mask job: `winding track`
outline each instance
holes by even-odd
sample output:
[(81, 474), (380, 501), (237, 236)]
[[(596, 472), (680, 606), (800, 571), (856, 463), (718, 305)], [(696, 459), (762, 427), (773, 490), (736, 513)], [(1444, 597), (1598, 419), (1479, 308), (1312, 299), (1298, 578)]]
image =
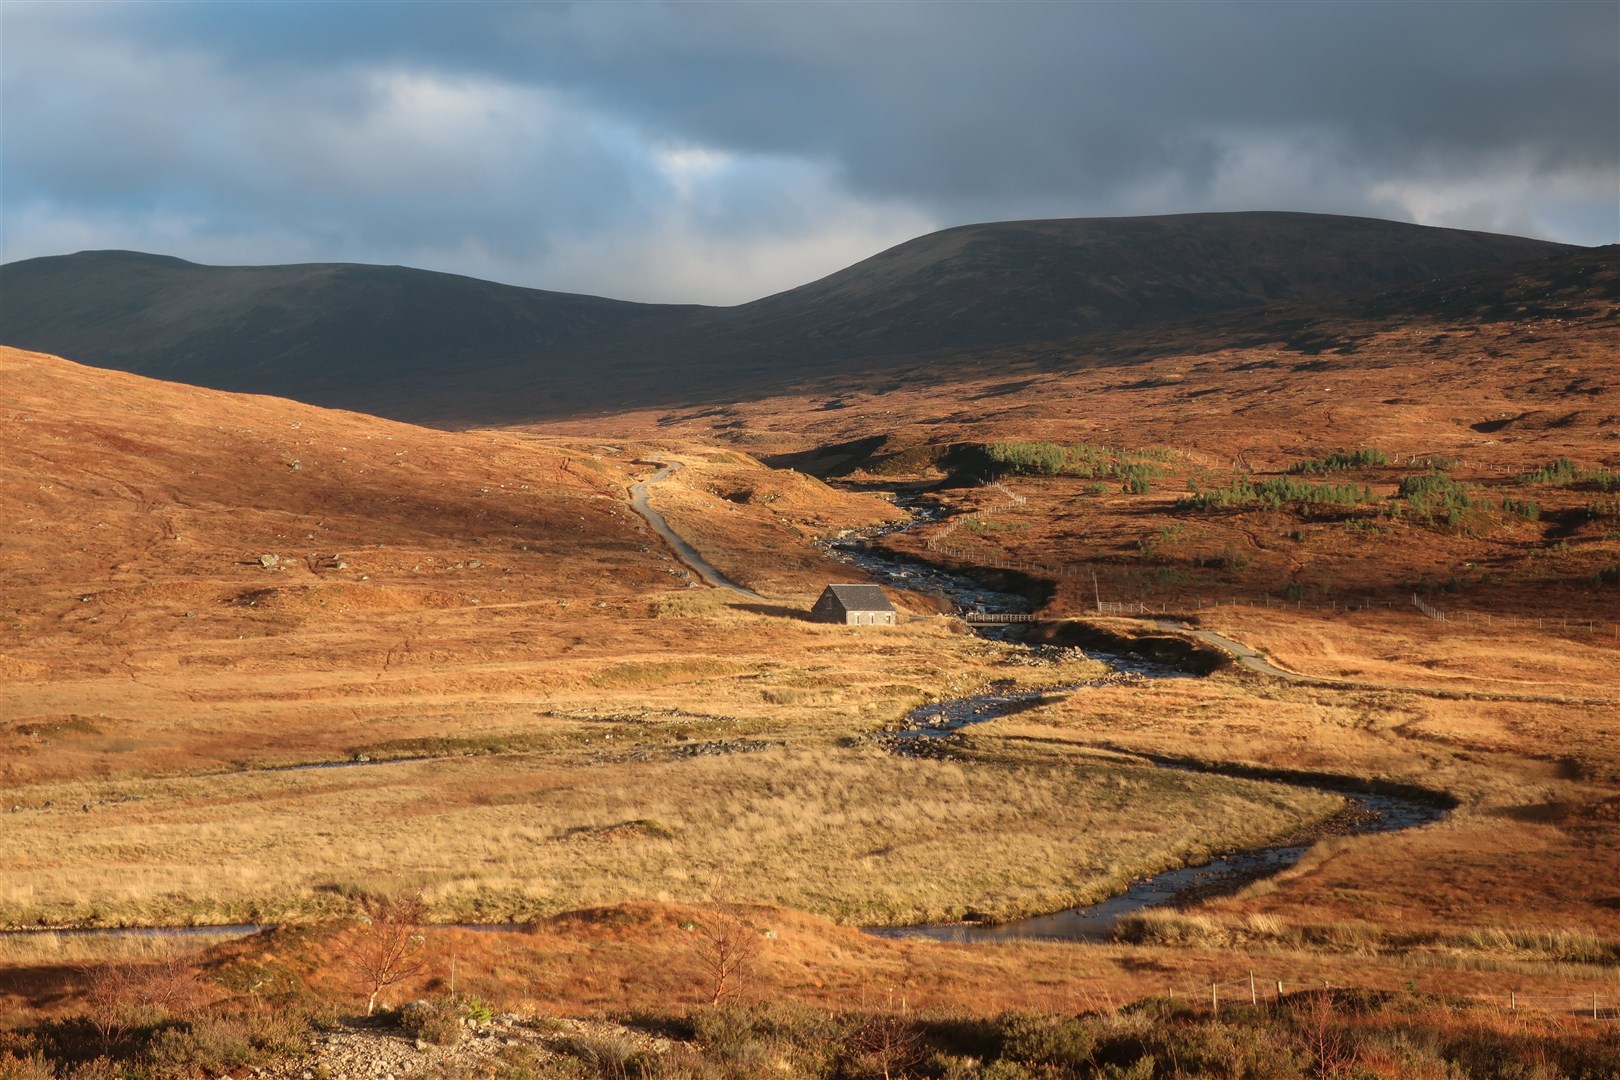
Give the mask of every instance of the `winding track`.
[(647, 496), (647, 489), (685, 467), (680, 462), (659, 458), (651, 458), (652, 462), (663, 467), (647, 480), (635, 483), (630, 490), (630, 505), (669, 545), (681, 560), (711, 586), (729, 590), (750, 599), (765, 601), (766, 597), (731, 580), (705, 560), (691, 545), (672, 529), (662, 515), (650, 507)]

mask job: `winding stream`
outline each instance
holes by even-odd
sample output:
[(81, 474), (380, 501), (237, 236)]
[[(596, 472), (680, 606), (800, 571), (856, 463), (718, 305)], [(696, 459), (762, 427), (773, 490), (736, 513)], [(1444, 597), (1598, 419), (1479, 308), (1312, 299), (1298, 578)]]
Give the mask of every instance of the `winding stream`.
[[(1133, 884), (1126, 892), (1096, 904), (999, 924), (947, 924), (868, 928), (870, 933), (891, 938), (918, 937), (957, 942), (987, 942), (1021, 940), (1107, 941), (1121, 918), (1148, 908), (1233, 892), (1248, 882), (1273, 875), (1299, 862), (1312, 842), (1282, 844), (1228, 854), (1200, 865), (1167, 871)], [(1030, 610), (1025, 597), (988, 589), (966, 577), (890, 555), (870, 543), (875, 539), (939, 520), (936, 511), (914, 511), (910, 522), (847, 534), (823, 545), (825, 551), (891, 586), (947, 596), (963, 611), (1014, 612)], [(1079, 688), (1078, 684), (1031, 691), (991, 692), (918, 707), (904, 718), (891, 743), (897, 753), (926, 754), (925, 742), (945, 738), (965, 727), (1023, 711)], [(1345, 797), (1348, 808), (1334, 817), (1336, 832), (1344, 836), (1385, 833), (1432, 824), (1446, 816), (1445, 808), (1399, 796), (1351, 790), (1324, 780), (1279, 780)], [(1178, 669), (1141, 658), (1086, 649), (1086, 655), (1120, 673), (1141, 678), (1197, 677)], [(995, 627), (979, 631), (987, 636), (1003, 636), (1007, 628)], [(1143, 763), (1174, 769), (1179, 766), (1143, 759)]]
[[(894, 938), (916, 937), (958, 942), (1029, 940), (1105, 941), (1121, 917), (1149, 908), (1231, 892), (1248, 882), (1271, 875), (1297, 863), (1311, 843), (1287, 843), (1225, 855), (1199, 866), (1174, 869), (1135, 883), (1126, 892), (1097, 904), (999, 924), (949, 924), (870, 928), (869, 933)], [(963, 611), (1026, 612), (1032, 607), (1026, 597), (989, 588), (967, 577), (875, 549), (870, 541), (940, 520), (937, 510), (906, 507), (913, 515), (910, 521), (842, 535), (819, 545), (828, 553), (890, 586), (945, 597)], [(921, 706), (907, 715), (891, 738), (895, 752), (921, 755), (961, 728), (1023, 711), (1092, 683), (1035, 690), (996, 691)], [(1336, 816), (1338, 834), (1357, 835), (1390, 832), (1432, 824), (1446, 816), (1441, 806), (1396, 796), (1351, 790), (1324, 779), (1275, 780), (1344, 796), (1349, 806)], [(43, 934), (149, 937), (239, 937), (269, 929), (271, 925), (241, 924), (208, 926), (1, 930), (0, 936)], [(1112, 668), (1111, 678), (1157, 679), (1198, 677), (1175, 667), (1136, 657), (1085, 649), (1086, 655)], [(347, 767), (400, 762), (360, 758), (356, 760), (270, 767), (276, 771)], [(508, 932), (527, 928), (527, 924), (467, 924), (461, 928)], [(1004, 637), (1008, 627), (985, 627), (978, 632), (988, 637)], [(1142, 758), (1142, 764), (1170, 768), (1186, 767)]]

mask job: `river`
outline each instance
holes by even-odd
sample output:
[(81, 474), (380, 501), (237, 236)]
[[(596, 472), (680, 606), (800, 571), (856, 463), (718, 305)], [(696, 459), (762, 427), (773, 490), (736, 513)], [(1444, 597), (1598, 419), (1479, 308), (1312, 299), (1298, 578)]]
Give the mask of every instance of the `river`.
[[(1229, 892), (1246, 883), (1296, 864), (1311, 845), (1292, 843), (1232, 853), (1198, 866), (1170, 870), (1135, 884), (1124, 893), (1097, 904), (994, 925), (951, 924), (872, 928), (868, 932), (889, 937), (917, 937), (963, 942), (1026, 940), (1106, 941), (1121, 917), (1144, 909)], [(871, 543), (880, 537), (940, 520), (937, 510), (913, 508), (911, 521), (843, 534), (820, 545), (831, 555), (894, 587), (945, 597), (963, 611), (1026, 612), (1032, 607), (1027, 597), (990, 588), (964, 575), (883, 552)], [(921, 748), (967, 727), (1038, 706), (1042, 701), (1076, 688), (1068, 685), (1036, 690), (996, 691), (925, 705), (909, 712), (889, 740), (897, 753), (927, 753)], [(1392, 795), (1350, 790), (1329, 780), (1297, 778), (1283, 781), (1343, 795), (1350, 805), (1338, 818), (1344, 834), (1381, 833), (1422, 826), (1443, 819), (1446, 811), (1438, 805)], [(270, 927), (253, 924), (223, 926), (103, 928), (3, 931), (4, 935), (34, 934), (160, 936), (244, 936)], [(1111, 679), (1157, 679), (1198, 677), (1170, 665), (1127, 655), (1085, 649), (1086, 655), (1112, 668)], [(391, 763), (361, 759), (276, 767), (280, 769), (336, 768)], [(527, 924), (482, 924), (464, 928), (494, 931), (520, 930)], [(1016, 632), (1011, 626), (980, 629), (986, 637), (1003, 637)], [(1142, 758), (1142, 764), (1173, 768), (1187, 766)]]
[[(1284, 843), (1227, 854), (1200, 865), (1170, 870), (1133, 884), (1126, 892), (1096, 904), (999, 924), (946, 924), (869, 928), (869, 932), (888, 937), (919, 937), (958, 942), (1029, 940), (1108, 941), (1120, 918), (1143, 910), (1231, 892), (1253, 880), (1270, 876), (1299, 862), (1312, 843)], [(910, 508), (913, 516), (908, 522), (848, 533), (822, 544), (828, 553), (890, 586), (947, 597), (960, 611), (1025, 612), (1032, 608), (1027, 598), (986, 587), (968, 577), (890, 554), (872, 543), (884, 536), (939, 521), (937, 510)], [(926, 756), (926, 741), (943, 739), (968, 726), (1029, 709), (1077, 687), (1061, 686), (1038, 690), (997, 691), (921, 706), (905, 716), (889, 743), (897, 753)], [(1348, 804), (1328, 827), (1342, 836), (1384, 833), (1433, 824), (1446, 816), (1443, 806), (1400, 796), (1351, 789), (1342, 782), (1319, 778), (1296, 777), (1281, 781), (1343, 796)], [(1124, 654), (1085, 649), (1085, 655), (1110, 667), (1116, 675), (1145, 679), (1190, 678), (1198, 676), (1166, 664)], [(983, 635), (1003, 638), (1017, 631), (1009, 626), (980, 629)], [(1170, 768), (1187, 766), (1142, 758), (1142, 764)], [(1223, 772), (1219, 768), (1204, 767), (1200, 771)]]

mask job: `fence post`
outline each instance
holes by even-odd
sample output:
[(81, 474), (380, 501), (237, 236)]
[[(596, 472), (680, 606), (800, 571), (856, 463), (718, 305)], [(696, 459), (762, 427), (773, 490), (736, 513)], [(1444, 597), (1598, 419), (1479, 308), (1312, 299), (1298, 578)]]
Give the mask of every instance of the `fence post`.
[(1276, 980), (1276, 987), (1277, 997), (1280, 1002), (1280, 1000), (1284, 994), (1283, 983), (1281, 980)]
[(1257, 1005), (1257, 994), (1254, 975), (1252, 969), (1249, 973), (1249, 981), (1251, 993), (1251, 1005)]
[[(1212, 1016), (1218, 1016), (1217, 984), (1212, 984), (1211, 989), (1211, 998)], [(1596, 1018), (1596, 996), (1594, 993), (1594, 1018)]]

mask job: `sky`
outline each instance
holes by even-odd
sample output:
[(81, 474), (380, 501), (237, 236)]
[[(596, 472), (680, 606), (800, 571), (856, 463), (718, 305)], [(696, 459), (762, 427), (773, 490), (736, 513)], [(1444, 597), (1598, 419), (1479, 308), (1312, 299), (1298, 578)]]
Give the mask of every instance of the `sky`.
[(0, 262), (98, 248), (131, 248), (216, 264), (348, 261), (408, 265), (542, 288), (653, 302), (738, 303), (808, 282), (912, 237), (953, 225), (992, 220), (1263, 209), (1352, 214), (1593, 244), (1620, 242), (1620, 2), (1325, 0), (1039, 3), (732, 3), (50, 2), (0, 0)]

